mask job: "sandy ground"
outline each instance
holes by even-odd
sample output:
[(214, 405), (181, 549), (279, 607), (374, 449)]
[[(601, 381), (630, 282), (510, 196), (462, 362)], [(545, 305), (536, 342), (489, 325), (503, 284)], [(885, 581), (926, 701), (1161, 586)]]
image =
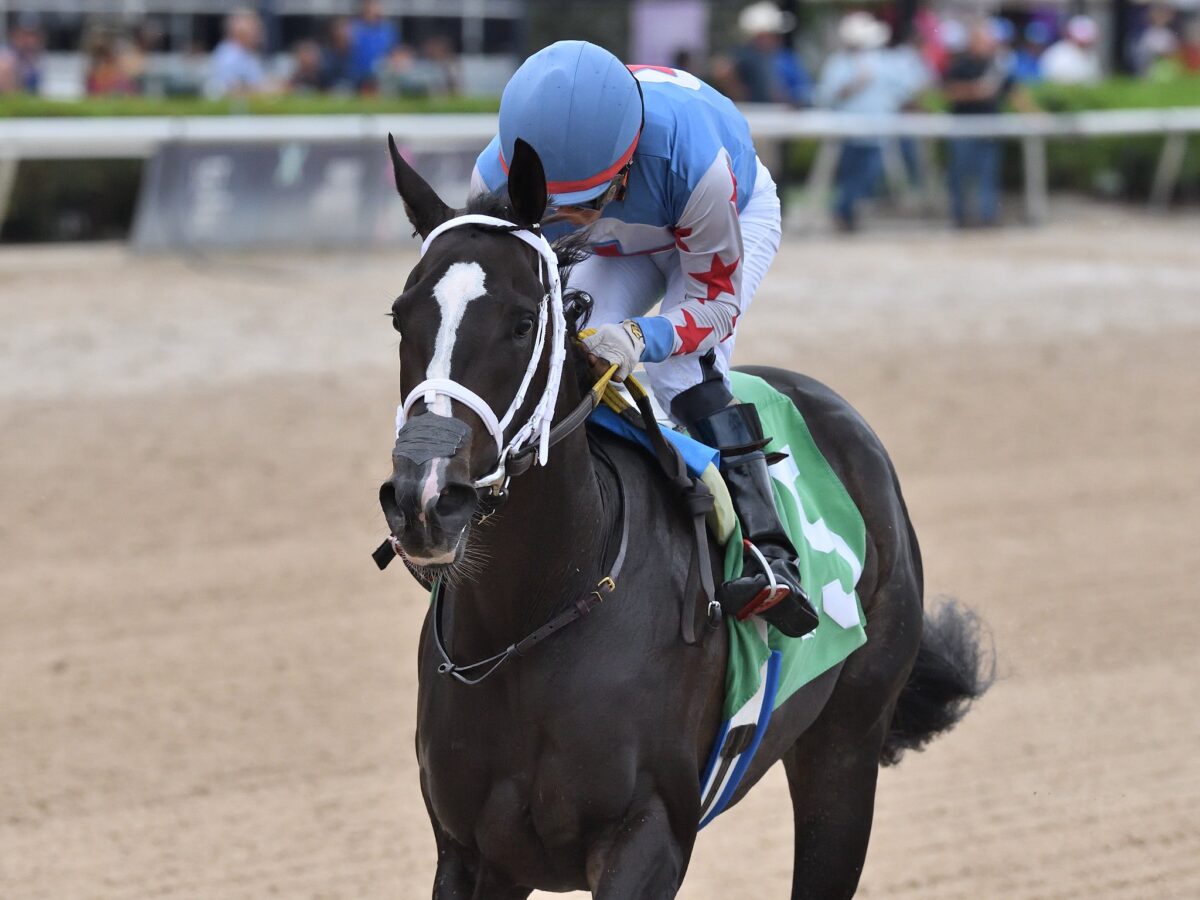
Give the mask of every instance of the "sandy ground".
[[(425, 602), (401, 570), (377, 574), (366, 555), (382, 535), (375, 488), (387, 467), (397, 377), (387, 311), (412, 255), (149, 260), (105, 248), (0, 251), (0, 898), (387, 898), (428, 896), (434, 859), (412, 753), (415, 642)], [(789, 241), (744, 327), (739, 359), (800, 367), (833, 384), (868, 416), (894, 455), (926, 555), (929, 595), (957, 594), (993, 626), (1002, 679), (956, 732), (883, 775), (861, 896), (911, 898), (1200, 897), (1200, 674), (1196, 523), (1200, 520), (1200, 221), (1156, 221), (1110, 211), (1044, 230)], [(780, 770), (701, 837), (682, 896), (689, 899), (787, 897), (792, 827)]]

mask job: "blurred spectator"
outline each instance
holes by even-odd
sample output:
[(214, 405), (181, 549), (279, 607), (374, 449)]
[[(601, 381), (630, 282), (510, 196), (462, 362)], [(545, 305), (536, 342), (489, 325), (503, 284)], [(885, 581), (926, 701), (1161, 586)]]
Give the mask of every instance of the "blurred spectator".
[[(924, 45), (926, 38), (918, 26), (910, 30), (908, 40), (895, 45), (886, 52), (898, 100), (898, 110), (907, 112), (918, 110), (921, 96), (934, 82), (936, 70), (929, 64)], [(915, 138), (909, 136), (895, 139), (909, 184), (915, 187), (920, 185), (922, 178), (919, 145)]]
[(207, 92), (212, 97), (253, 94), (266, 91), (268, 87), (265, 70), (260, 55), (263, 34), (261, 21), (256, 13), (246, 9), (240, 9), (231, 13), (226, 20), (225, 38), (215, 49), (211, 58)]
[(398, 43), (398, 34), (395, 25), (384, 18), (381, 0), (362, 0), (359, 18), (353, 22), (351, 30), (351, 76), (358, 90), (374, 90), (377, 70)]
[(697, 61), (692, 50), (685, 48), (680, 48), (673, 53), (671, 67), (683, 71), (696, 74)]
[(762, 0), (744, 8), (739, 15), (738, 25), (746, 41), (737, 53), (736, 62), (737, 73), (741, 88), (738, 99), (756, 103), (782, 103), (797, 107), (810, 105), (812, 85), (809, 74), (796, 54), (784, 43), (783, 36), (795, 28), (795, 19), (770, 0)]
[(462, 80), (460, 61), (451, 41), (446, 36), (434, 36), (427, 39), (422, 45), (421, 54), (426, 63), (434, 72), (431, 81), (433, 92), (442, 95), (456, 95), (460, 92)]
[(899, 108), (908, 108), (913, 107), (920, 95), (933, 84), (936, 70), (929, 64), (923, 47), (924, 39), (919, 31), (913, 30), (910, 40), (896, 45), (885, 52), (885, 57), (888, 61), (893, 85), (899, 99)]
[(940, 73), (944, 75), (946, 69), (949, 65), (950, 59), (966, 50), (969, 39), (969, 29), (958, 19), (949, 18), (941, 21), (939, 29), (939, 35), (947, 55), (946, 64)]
[(940, 75), (948, 64), (950, 54), (945, 45), (940, 32), (941, 21), (936, 14), (926, 8), (916, 10), (913, 20), (913, 35), (928, 72)]
[(1180, 64), (1183, 71), (1188, 74), (1200, 74), (1200, 16), (1192, 18), (1184, 27), (1179, 57)]
[(1099, 36), (1096, 22), (1088, 16), (1076, 15), (1067, 22), (1066, 37), (1049, 47), (1041, 57), (1041, 70), (1046, 81), (1063, 84), (1091, 84), (1102, 80), (1102, 71), (1096, 45)]
[[(977, 23), (970, 29), (967, 48), (951, 60), (943, 84), (952, 115), (995, 114), (1013, 86), (1014, 78), (999, 56), (995, 30), (990, 23)], [(1000, 145), (998, 139), (965, 137), (949, 139), (949, 186), (953, 219), (956, 226), (965, 227), (975, 224), (987, 226), (997, 224), (999, 211), (999, 175)], [(977, 197), (977, 216), (971, 216), (968, 211), (971, 192)]]
[(292, 53), (292, 72), (288, 82), (289, 91), (296, 93), (315, 93), (324, 90), (324, 73), (322, 49), (315, 40), (301, 40), (294, 45)]
[(118, 52), (117, 41), (111, 33), (104, 31), (98, 31), (88, 37), (85, 43), (87, 59), (85, 82), (86, 93), (90, 96), (123, 95), (127, 96), (138, 93), (137, 83), (127, 73)]
[[(821, 72), (814, 96), (818, 105), (835, 111), (867, 115), (891, 114), (898, 111), (904, 100), (904, 93), (899, 91), (884, 48), (890, 37), (890, 28), (866, 12), (856, 12), (843, 17), (837, 31), (842, 47), (827, 59)], [(882, 150), (880, 138), (849, 138), (842, 143), (836, 178), (836, 186), (833, 210), (836, 224), (844, 231), (855, 231), (858, 227), (856, 204), (874, 192), (882, 171)]]
[(43, 61), (44, 37), (40, 22), (34, 15), (22, 15), (11, 30), (9, 41), (10, 65), (17, 90), (32, 94), (38, 93), (41, 85)]
[(137, 93), (145, 93), (148, 89), (150, 61), (150, 54), (160, 50), (165, 36), (161, 27), (154, 19), (146, 19), (137, 26), (131, 38), (118, 44), (118, 58), (123, 72)]
[[(745, 88), (738, 73), (737, 62), (727, 54), (716, 54), (709, 61), (708, 71), (706, 80), (723, 95), (737, 102), (741, 102), (744, 98)], [(700, 74), (693, 70), (685, 70), (696, 74)]]
[(1041, 65), (1041, 57), (1051, 37), (1051, 31), (1045, 23), (1036, 19), (1028, 22), (1022, 33), (1021, 39), (1014, 51), (1012, 73), (1016, 81), (1023, 84), (1035, 84), (1043, 80)]
[(379, 92), (387, 96), (425, 96), (427, 92), (427, 85), (416, 54), (410, 47), (403, 45), (396, 45), (377, 68), (377, 77)]
[(17, 73), (16, 56), (8, 47), (0, 47), (0, 95), (12, 94), (19, 92), (19, 78)]
[(323, 58), (321, 86), (322, 90), (340, 93), (353, 93), (357, 88), (353, 70), (353, 24), (348, 17), (336, 17), (329, 25), (329, 41), (323, 52)]
[(436, 36), (424, 42), (420, 56), (404, 45), (396, 46), (378, 69), (378, 81), (380, 92), (391, 96), (444, 96), (457, 93), (459, 88), (458, 59), (449, 40)]
[(1179, 41), (1173, 28), (1176, 14), (1174, 9), (1164, 3), (1156, 3), (1149, 8), (1147, 25), (1134, 44), (1133, 55), (1137, 73), (1148, 76), (1159, 61), (1170, 60), (1177, 55), (1179, 48)]

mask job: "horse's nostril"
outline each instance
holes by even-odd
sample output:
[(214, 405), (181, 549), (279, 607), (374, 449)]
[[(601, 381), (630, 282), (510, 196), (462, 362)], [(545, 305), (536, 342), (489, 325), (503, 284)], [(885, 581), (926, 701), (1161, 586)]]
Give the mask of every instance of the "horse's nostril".
[(465, 484), (452, 484), (444, 488), (441, 492), (435, 507), (435, 512), (438, 518), (444, 522), (467, 517), (473, 512), (477, 497), (474, 488)]
[(404, 527), (405, 518), (397, 499), (394, 484), (390, 481), (386, 481), (381, 484), (379, 491), (379, 500), (387, 522), (394, 534)]

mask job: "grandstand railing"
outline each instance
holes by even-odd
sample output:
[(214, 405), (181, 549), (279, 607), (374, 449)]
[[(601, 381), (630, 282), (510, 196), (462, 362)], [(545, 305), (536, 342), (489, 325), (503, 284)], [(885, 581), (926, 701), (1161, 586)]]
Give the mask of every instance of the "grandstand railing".
[[(760, 107), (745, 110), (752, 132), (762, 148), (777, 141), (816, 140), (822, 144), (807, 184), (814, 195), (828, 189), (833, 177), (840, 141), (866, 137), (938, 140), (965, 137), (986, 137), (1019, 140), (1022, 147), (1026, 217), (1033, 222), (1043, 221), (1048, 209), (1045, 143), (1050, 138), (1088, 138), (1158, 134), (1165, 139), (1151, 191), (1151, 203), (1166, 205), (1179, 179), (1189, 135), (1200, 132), (1200, 107), (1145, 110), (1114, 110), (1058, 114), (1041, 113), (961, 116), (942, 114), (904, 114), (882, 117)], [(483, 146), (495, 133), (497, 120), (494, 114), (410, 114), (398, 115), (239, 116), (92, 118), (43, 118), (0, 121), (0, 164), (10, 172), (0, 171), (0, 187), (12, 180), (11, 170), (21, 158), (110, 158), (149, 157), (165, 142), (309, 142), (383, 139), (390, 131), (410, 145), (431, 149)]]

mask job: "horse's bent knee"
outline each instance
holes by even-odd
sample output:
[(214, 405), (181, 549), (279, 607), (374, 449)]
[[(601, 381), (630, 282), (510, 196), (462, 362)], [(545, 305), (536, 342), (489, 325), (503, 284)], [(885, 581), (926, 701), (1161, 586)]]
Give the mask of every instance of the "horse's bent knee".
[(587, 863), (588, 881), (596, 900), (669, 900), (677, 895), (686, 864), (686, 855), (671, 827), (665, 806), (657, 799), (642, 810), (627, 817), (625, 821), (589, 849)]

